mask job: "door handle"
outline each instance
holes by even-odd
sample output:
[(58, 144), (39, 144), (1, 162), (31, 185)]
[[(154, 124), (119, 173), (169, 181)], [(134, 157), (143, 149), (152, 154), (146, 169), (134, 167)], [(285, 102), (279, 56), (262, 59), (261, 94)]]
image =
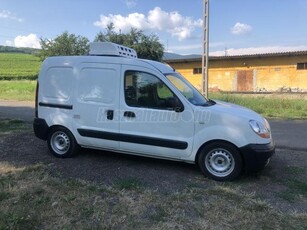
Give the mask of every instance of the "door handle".
[(113, 110), (108, 110), (106, 111), (107, 115), (107, 119), (109, 120), (113, 120), (114, 112)]
[(125, 111), (124, 113), (124, 117), (132, 118), (136, 117), (135, 113), (131, 111)]

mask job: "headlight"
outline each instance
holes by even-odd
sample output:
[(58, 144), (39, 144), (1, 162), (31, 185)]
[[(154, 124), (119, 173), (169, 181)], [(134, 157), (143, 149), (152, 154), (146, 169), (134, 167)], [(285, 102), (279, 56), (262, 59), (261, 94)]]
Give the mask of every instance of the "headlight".
[(266, 125), (260, 122), (254, 120), (250, 120), (249, 122), (250, 126), (254, 132), (258, 135), (263, 138), (270, 138), (270, 131), (268, 125)]

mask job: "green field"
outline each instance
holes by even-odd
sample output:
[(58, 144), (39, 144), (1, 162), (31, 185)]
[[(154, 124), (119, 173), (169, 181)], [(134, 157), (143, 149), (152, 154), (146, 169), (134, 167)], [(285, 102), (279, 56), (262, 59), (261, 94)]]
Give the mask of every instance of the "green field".
[(33, 55), (28, 54), (16, 53), (0, 53), (0, 80), (33, 80), (37, 78), (41, 64), (41, 62), (39, 58)]

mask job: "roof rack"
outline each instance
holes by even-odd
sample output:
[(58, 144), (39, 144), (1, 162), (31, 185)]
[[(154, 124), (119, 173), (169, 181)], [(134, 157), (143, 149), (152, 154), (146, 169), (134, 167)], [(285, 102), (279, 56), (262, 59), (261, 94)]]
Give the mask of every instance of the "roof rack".
[(110, 56), (119, 56), (133, 58), (137, 58), (137, 54), (135, 50), (124, 46), (109, 42), (94, 42), (90, 43), (90, 48), (89, 55), (97, 56), (101, 55)]

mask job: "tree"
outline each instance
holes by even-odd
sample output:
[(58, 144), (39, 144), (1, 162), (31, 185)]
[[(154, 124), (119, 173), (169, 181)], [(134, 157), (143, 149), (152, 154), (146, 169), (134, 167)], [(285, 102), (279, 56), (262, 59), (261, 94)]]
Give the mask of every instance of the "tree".
[(106, 33), (99, 32), (96, 36), (94, 41), (99, 42), (112, 42), (132, 48), (137, 52), (139, 58), (161, 61), (163, 56), (164, 50), (163, 45), (159, 42), (159, 38), (155, 35), (151, 34), (152, 35), (146, 35), (140, 30), (133, 28), (131, 28), (130, 32), (125, 34), (114, 32), (115, 28), (113, 23), (107, 24)]
[(87, 54), (89, 51), (89, 41), (86, 37), (78, 36), (77, 36), (73, 34), (69, 34), (66, 30), (64, 33), (58, 36), (54, 39), (43, 39), (42, 37), (40, 41), (41, 49), (38, 54), (38, 55), (43, 61), (46, 57), (51, 56), (61, 56), (82, 55)]

